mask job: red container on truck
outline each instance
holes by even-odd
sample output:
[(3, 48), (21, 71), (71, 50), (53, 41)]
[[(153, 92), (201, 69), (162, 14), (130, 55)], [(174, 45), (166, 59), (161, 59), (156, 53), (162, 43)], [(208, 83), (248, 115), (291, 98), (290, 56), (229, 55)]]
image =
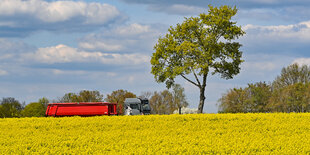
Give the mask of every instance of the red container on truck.
[(74, 103), (49, 103), (46, 112), (46, 116), (55, 116), (53, 117), (62, 116), (88, 116), (107, 115), (117, 115), (116, 107), (117, 105), (116, 103), (100, 102), (78, 102)]

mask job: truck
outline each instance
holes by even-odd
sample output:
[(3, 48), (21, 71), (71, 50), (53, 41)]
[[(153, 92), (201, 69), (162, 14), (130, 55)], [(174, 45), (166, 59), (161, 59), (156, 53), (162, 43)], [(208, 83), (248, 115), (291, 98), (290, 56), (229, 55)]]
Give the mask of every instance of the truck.
[(117, 115), (117, 103), (99, 102), (75, 102), (73, 103), (49, 103), (45, 114), (47, 116), (59, 117), (64, 116), (90, 116), (109, 115)]
[(124, 109), (125, 115), (147, 115), (151, 114), (151, 109), (149, 104), (149, 100), (145, 98), (146, 99), (136, 98), (126, 98), (124, 102)]

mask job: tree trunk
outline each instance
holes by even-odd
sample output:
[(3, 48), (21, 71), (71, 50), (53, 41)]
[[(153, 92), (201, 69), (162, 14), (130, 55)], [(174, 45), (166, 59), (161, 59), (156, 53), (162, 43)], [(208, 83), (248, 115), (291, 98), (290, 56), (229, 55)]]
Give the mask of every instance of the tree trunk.
[(205, 100), (205, 90), (206, 84), (207, 74), (206, 74), (204, 75), (203, 76), (203, 82), (200, 88), (200, 99), (198, 109), (198, 113), (203, 113), (203, 109)]
[(203, 109), (205, 100), (205, 88), (200, 88), (200, 99), (198, 109), (198, 113), (203, 113)]

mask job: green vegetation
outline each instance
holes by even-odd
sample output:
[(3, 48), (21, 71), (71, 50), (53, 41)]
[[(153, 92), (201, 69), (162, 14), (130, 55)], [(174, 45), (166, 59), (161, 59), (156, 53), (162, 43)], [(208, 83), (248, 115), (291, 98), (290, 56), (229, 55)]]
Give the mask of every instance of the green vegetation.
[(187, 107), (188, 105), (184, 92), (184, 88), (182, 87), (178, 84), (175, 84), (171, 87), (173, 88), (171, 92), (168, 90), (166, 90), (159, 92), (154, 91), (156, 92), (151, 93), (152, 95), (150, 98), (150, 104), (152, 111), (150, 111), (154, 114), (171, 114), (176, 110), (178, 110), (183, 107)]
[[(238, 49), (242, 46), (237, 42), (231, 42), (246, 33), (230, 19), (238, 12), (235, 6), (234, 8), (227, 6), (215, 7), (209, 6), (208, 14), (203, 13), (196, 17), (185, 18), (185, 21), (181, 24), (177, 24), (176, 27), (170, 27), (167, 34), (165, 36), (158, 39), (158, 43), (154, 47), (155, 51), (151, 59), (152, 69), (151, 73), (154, 74), (155, 80), (158, 82), (165, 82), (167, 89), (171, 87), (176, 77), (180, 76), (192, 84), (198, 87), (200, 91), (200, 100), (198, 108), (198, 112), (202, 113), (205, 99), (205, 90), (207, 78), (210, 71), (214, 74), (219, 73), (222, 78), (229, 79), (238, 74), (240, 70), (242, 52)], [(196, 80), (190, 80), (191, 76)]]
[(31, 102), (33, 103), (28, 103), (30, 104), (26, 105), (22, 112), (22, 116), (27, 117), (40, 117), (45, 116), (46, 107), (42, 104), (37, 102)]
[[(123, 115), (123, 106), (125, 98), (135, 98), (138, 96), (130, 91), (120, 89), (112, 92), (111, 94), (107, 94), (107, 98), (103, 99), (104, 95), (97, 91), (82, 90), (78, 93), (67, 93), (63, 96), (55, 100), (49, 100), (44, 97), (40, 99), (36, 102), (32, 102), (26, 105), (25, 103), (21, 104), (19, 101), (12, 97), (4, 98), (0, 101), (0, 118), (15, 117), (41, 117), (45, 116), (45, 113), (48, 103), (53, 102), (63, 103), (74, 102), (103, 102), (103, 101), (116, 103), (119, 105), (117, 110), (119, 115)], [(174, 110), (176, 110), (182, 107), (187, 107), (188, 105), (184, 92), (184, 88), (178, 84), (174, 84), (171, 92), (168, 90), (163, 90), (164, 93), (150, 92), (143, 92), (140, 98), (146, 98), (151, 100), (150, 105), (152, 109), (152, 114), (172, 114)], [(162, 98), (164, 100), (155, 100), (158, 98)]]
[(124, 102), (126, 98), (136, 98), (137, 96), (133, 93), (126, 90), (124, 90), (120, 89), (120, 90), (113, 91), (110, 95), (109, 93), (105, 99), (106, 103), (107, 102), (117, 103), (118, 104), (117, 109), (118, 114), (123, 115), (124, 113), (123, 106), (124, 108)]
[(248, 87), (244, 88), (235, 88), (231, 89), (225, 94), (222, 97), (219, 101), (220, 103), (219, 108), (219, 112), (235, 113), (260, 112), (310, 112), (310, 69), (307, 65), (299, 66), (297, 64), (293, 64), (281, 70), (281, 75), (276, 78), (271, 84), (267, 84), (264, 82), (260, 82), (253, 84), (248, 84)]
[(98, 91), (93, 91), (83, 90), (78, 93), (79, 94), (73, 93), (68, 93), (66, 94), (56, 102), (64, 102), (62, 103), (69, 102), (101, 102), (103, 99), (103, 95)]
[(6, 97), (8, 98), (4, 98), (1, 100), (0, 109), (0, 117), (20, 117), (22, 109), (23, 109), (23, 105), (17, 100), (16, 99), (11, 97)]

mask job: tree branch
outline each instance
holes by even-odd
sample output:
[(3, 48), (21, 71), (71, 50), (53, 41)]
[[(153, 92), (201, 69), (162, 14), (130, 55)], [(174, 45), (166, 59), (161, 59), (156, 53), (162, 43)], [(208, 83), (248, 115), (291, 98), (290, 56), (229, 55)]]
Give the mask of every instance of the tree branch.
[(182, 74), (180, 75), (189, 82), (200, 88), (200, 85), (199, 85), (186, 77)]
[(197, 82), (200, 87), (201, 87), (201, 84), (197, 76), (197, 75), (192, 67), (191, 68)]

